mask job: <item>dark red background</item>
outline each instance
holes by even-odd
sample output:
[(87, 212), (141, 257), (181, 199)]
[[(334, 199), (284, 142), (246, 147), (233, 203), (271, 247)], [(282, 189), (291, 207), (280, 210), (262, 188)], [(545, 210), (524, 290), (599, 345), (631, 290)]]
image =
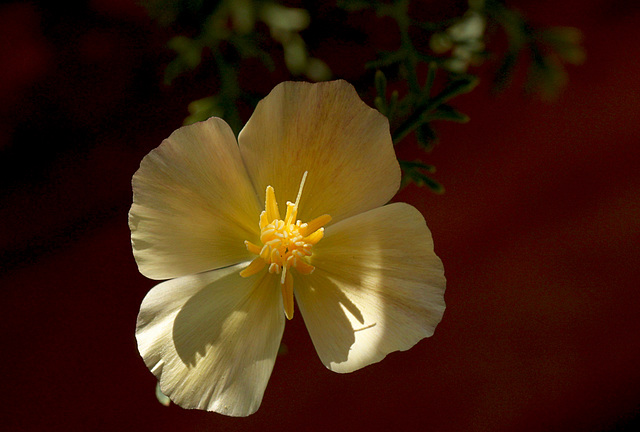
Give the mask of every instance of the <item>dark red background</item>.
[[(187, 79), (169, 88), (161, 85), (163, 67), (172, 55), (162, 48), (170, 34), (156, 26), (132, 0), (95, 0), (87, 2), (19, 2), (0, 6), (0, 235), (1, 343), (0, 430), (118, 431), (274, 430), (587, 431), (633, 430), (640, 414), (640, 265), (640, 183), (639, 108), (640, 8), (634, 1), (511, 1), (539, 23), (576, 26), (584, 31), (588, 60), (583, 66), (570, 68), (569, 86), (552, 104), (525, 97), (517, 85), (498, 97), (491, 96), (487, 71), (479, 88), (457, 100), (456, 106), (473, 118), (468, 125), (439, 124), (441, 143), (429, 158), (448, 192), (440, 197), (411, 186), (396, 198), (417, 205), (427, 219), (448, 276), (447, 311), (434, 336), (405, 353), (391, 354), (382, 362), (349, 375), (337, 375), (322, 367), (299, 316), (287, 325), (284, 338), (289, 353), (279, 356), (260, 411), (246, 420), (162, 406), (154, 399), (155, 380), (138, 356), (133, 333), (139, 303), (154, 283), (139, 274), (132, 258), (126, 216), (131, 197), (130, 179), (143, 156), (182, 123), (188, 101), (209, 94), (203, 87), (191, 88)], [(317, 52), (347, 79), (359, 73), (340, 57), (347, 47)], [(271, 87), (279, 78), (258, 72), (255, 79)]]

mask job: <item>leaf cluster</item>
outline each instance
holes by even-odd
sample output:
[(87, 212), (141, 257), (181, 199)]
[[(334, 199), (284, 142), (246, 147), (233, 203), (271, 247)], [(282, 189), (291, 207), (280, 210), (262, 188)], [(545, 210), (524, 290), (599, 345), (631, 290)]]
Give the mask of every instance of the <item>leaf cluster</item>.
[[(500, 91), (510, 84), (519, 59), (529, 53), (530, 63), (526, 89), (548, 99), (554, 97), (566, 83), (566, 75), (562, 63), (581, 64), (585, 55), (580, 43), (581, 35), (577, 29), (565, 27), (540, 28), (535, 26), (520, 13), (507, 7), (501, 0), (469, 0), (468, 9), (463, 15), (437, 22), (427, 22), (413, 19), (410, 14), (410, 0), (342, 0), (341, 6), (350, 11), (374, 9), (377, 15), (389, 17), (396, 22), (401, 41), (398, 49), (392, 52), (382, 52), (376, 60), (365, 65), (370, 69), (375, 69), (376, 108), (389, 118), (394, 143), (399, 143), (408, 135), (414, 131), (416, 144), (426, 152), (431, 152), (439, 139), (432, 122), (439, 120), (466, 123), (470, 118), (453, 107), (450, 103), (455, 97), (472, 91), (478, 83), (478, 77), (468, 71), (490, 56), (485, 50), (485, 43), (488, 38), (487, 27), (496, 26), (502, 28), (507, 38), (508, 47), (501, 57), (494, 79), (494, 90)], [(403, 185), (412, 182), (441, 194), (444, 189), (431, 175), (435, 172), (434, 166), (419, 161), (400, 161), (403, 172)], [(406, 84), (406, 90), (401, 96), (397, 89), (387, 95), (387, 76), (393, 74)], [(434, 84), (437, 73), (443, 76), (444, 83), (435, 92)], [(430, 39), (427, 51), (424, 44), (414, 43), (414, 39), (420, 40)], [(421, 83), (419, 70), (424, 70), (427, 64), (426, 79)]]
[(189, 28), (191, 35), (180, 34), (169, 40), (168, 47), (175, 52), (175, 57), (168, 65), (165, 71), (164, 82), (168, 84), (181, 75), (200, 67), (205, 52), (210, 53), (216, 69), (220, 92), (195, 101), (188, 106), (190, 114), (185, 120), (186, 125), (214, 116), (225, 118), (235, 132), (239, 132), (241, 124), (237, 108), (238, 100), (249, 97), (239, 85), (238, 72), (240, 64), (247, 59), (258, 59), (270, 72), (275, 69), (274, 42), (282, 49), (284, 64), (292, 76), (303, 76), (316, 81), (329, 79), (332, 73), (323, 61), (309, 55), (306, 45), (300, 33), (309, 25), (310, 18), (308, 10), (283, 6), (275, 1), (263, 0), (147, 0), (144, 4), (152, 18), (165, 26)]
[[(362, 78), (373, 76), (375, 91), (374, 106), (389, 119), (394, 143), (414, 142), (428, 155), (439, 140), (434, 122), (443, 121), (466, 123), (470, 117), (454, 108), (455, 98), (473, 90), (480, 81), (473, 71), (488, 58), (499, 59), (493, 85), (499, 91), (510, 84), (518, 63), (526, 56), (530, 59), (526, 89), (550, 99), (567, 82), (563, 63), (579, 64), (584, 60), (580, 31), (566, 27), (541, 28), (534, 25), (520, 13), (508, 7), (500, 0), (469, 0), (467, 10), (459, 16), (432, 22), (412, 17), (411, 0), (339, 0), (333, 12), (350, 14), (372, 9), (377, 17), (391, 19), (396, 25), (400, 43), (394, 51), (382, 51), (376, 47), (377, 58), (363, 65)], [(277, 63), (283, 62), (290, 75), (320, 81), (331, 78), (331, 71), (323, 61), (310, 55), (303, 34), (314, 18), (310, 8), (287, 7), (274, 0), (146, 0), (144, 4), (150, 15), (162, 25), (171, 27), (179, 34), (168, 41), (168, 47), (176, 54), (165, 70), (165, 81), (168, 85), (176, 78), (199, 68), (205, 59), (213, 61), (218, 92), (194, 101), (187, 107), (190, 114), (184, 121), (188, 124), (214, 116), (223, 117), (237, 134), (242, 126), (238, 108), (240, 101), (252, 106), (257, 100), (240, 86), (238, 71), (246, 59), (257, 59), (270, 71), (275, 71)], [(445, 189), (432, 176), (436, 168), (420, 160), (400, 162), (403, 173), (403, 185), (414, 183), (439, 193)], [(501, 28), (507, 40), (507, 50), (490, 56), (485, 47), (492, 29)], [(410, 133), (416, 137), (413, 141), (404, 140)]]
[[(391, 3), (372, 0), (359, 2), (343, 2), (343, 6), (352, 10), (356, 8), (374, 8), (377, 15), (391, 17), (397, 24), (397, 28), (400, 34), (400, 46), (396, 51), (381, 53), (378, 59), (367, 64), (365, 68), (376, 69), (375, 76), (376, 96), (374, 102), (377, 109), (389, 118), (392, 129), (393, 143), (398, 144), (410, 133), (415, 132), (416, 144), (426, 152), (431, 152), (438, 141), (438, 137), (432, 122), (440, 120), (464, 123), (469, 122), (469, 117), (448, 103), (457, 96), (472, 91), (478, 83), (477, 77), (464, 72), (452, 72), (445, 69), (447, 57), (440, 57), (423, 46), (414, 42), (412, 30), (417, 30), (420, 36), (425, 32), (429, 35), (446, 29), (453, 21), (433, 23), (413, 20), (409, 14), (409, 0), (398, 0)], [(403, 171), (402, 184), (414, 183), (420, 186), (425, 186), (437, 193), (442, 193), (445, 188), (431, 176), (436, 168), (419, 160), (413, 161), (400, 160), (400, 164)], [(393, 90), (389, 96), (387, 74), (393, 74), (408, 84), (401, 97), (398, 90)], [(444, 73), (444, 82), (437, 91), (434, 86), (438, 72)], [(420, 71), (426, 67), (427, 73), (423, 80)]]

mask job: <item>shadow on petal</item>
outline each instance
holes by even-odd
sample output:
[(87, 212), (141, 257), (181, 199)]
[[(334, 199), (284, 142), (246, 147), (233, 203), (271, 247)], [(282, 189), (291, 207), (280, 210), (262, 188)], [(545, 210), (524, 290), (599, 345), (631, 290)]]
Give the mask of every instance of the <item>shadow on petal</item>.
[[(243, 281), (237, 273), (232, 273), (214, 282), (207, 285), (188, 300), (179, 311), (174, 322), (172, 337), (176, 351), (183, 363), (189, 367), (195, 367), (200, 360), (206, 355), (210, 346), (219, 344), (222, 338), (222, 334), (225, 330), (232, 331), (246, 325), (247, 319), (254, 318), (250, 316), (253, 303), (260, 300), (255, 299), (257, 289), (263, 284), (263, 280), (256, 281), (253, 287), (247, 290), (233, 285), (240, 285)], [(195, 275), (196, 279), (202, 275)]]
[(138, 347), (147, 365), (159, 379), (162, 392), (181, 407), (204, 409), (234, 416), (245, 416), (257, 411), (273, 368), (282, 336), (285, 320), (280, 292), (277, 288), (277, 279), (266, 272), (251, 278), (242, 278), (238, 272), (247, 265), (245, 263), (209, 272), (170, 280), (155, 286), (144, 299), (139, 316), (137, 331)]
[(341, 363), (348, 360), (350, 350), (356, 339), (354, 332), (375, 325), (375, 323), (365, 323), (365, 319), (359, 307), (350, 300), (328, 274), (315, 273), (304, 278), (297, 278), (302, 281), (296, 288), (296, 299), (315, 346), (320, 346), (318, 353), (323, 363), (327, 366), (334, 363)]
[(445, 282), (441, 260), (434, 254), (431, 236), (422, 216), (416, 209), (406, 204), (396, 203), (367, 212), (340, 222), (328, 228), (326, 237), (318, 245), (312, 261), (317, 270), (302, 282), (297, 293), (298, 303), (319, 356), (327, 368), (337, 372), (350, 372), (381, 360), (390, 352), (407, 350), (423, 338), (431, 336), (445, 309), (443, 297)]

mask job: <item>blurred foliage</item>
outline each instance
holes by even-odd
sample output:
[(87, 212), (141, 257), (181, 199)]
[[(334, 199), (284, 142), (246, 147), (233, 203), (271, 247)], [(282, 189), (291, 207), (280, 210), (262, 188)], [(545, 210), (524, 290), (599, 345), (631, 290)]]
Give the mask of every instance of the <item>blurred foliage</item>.
[(579, 65), (584, 62), (586, 55), (581, 45), (582, 35), (578, 29), (569, 27), (559, 27), (541, 28), (537, 27), (517, 11), (507, 8), (500, 0), (469, 0), (471, 7), (483, 14), (490, 20), (498, 24), (506, 33), (508, 44), (507, 50), (503, 55), (494, 79), (494, 85), (497, 90), (505, 88), (510, 82), (519, 59), (528, 55), (530, 59), (526, 87), (529, 92), (538, 94), (547, 99), (554, 99), (567, 81), (567, 75), (562, 63)]
[[(396, 28), (385, 27), (385, 31), (398, 33), (400, 44), (391, 52), (373, 46), (377, 53), (376, 59), (362, 65), (362, 80), (369, 79), (369, 88), (375, 87), (374, 106), (390, 120), (394, 143), (414, 142), (428, 154), (439, 140), (433, 121), (467, 122), (470, 118), (450, 105), (453, 99), (474, 89), (479, 82), (475, 70), (489, 59), (499, 62), (492, 84), (498, 92), (508, 86), (522, 58), (529, 56), (526, 90), (548, 99), (553, 98), (566, 83), (567, 77), (563, 64), (580, 64), (585, 58), (579, 29), (564, 27), (541, 28), (534, 25), (523, 15), (500, 0), (470, 0), (460, 15), (431, 22), (415, 18), (411, 0), (337, 0), (336, 4), (323, 5), (324, 14), (338, 17), (372, 10), (379, 19), (392, 19)], [(298, 7), (290, 7), (273, 0), (145, 0), (144, 4), (151, 16), (161, 25), (171, 27), (178, 33), (167, 44), (176, 54), (165, 70), (165, 83), (170, 84), (175, 78), (200, 68), (205, 58), (214, 63), (218, 92), (189, 103), (185, 125), (214, 116), (225, 118), (237, 135), (242, 125), (238, 107), (240, 102), (253, 106), (259, 100), (239, 85), (238, 70), (244, 61), (257, 58), (272, 74), (282, 62), (291, 79), (324, 80), (334, 78), (326, 62), (311, 55), (304, 37), (318, 8), (305, 7), (305, 2), (294, 2)], [(404, 186), (411, 182), (440, 194), (444, 189), (432, 176), (436, 168), (419, 160), (401, 162)], [(495, 37), (496, 29), (501, 30), (507, 42), (504, 52), (490, 53), (485, 50), (490, 36)], [(326, 40), (339, 42), (333, 27)], [(413, 133), (416, 141), (403, 139)], [(369, 91), (359, 88), (365, 99)]]
[(258, 24), (266, 26), (270, 38), (279, 43), (283, 50), (286, 67), (292, 76), (303, 76), (311, 80), (318, 81), (329, 79), (331, 75), (327, 66), (321, 60), (311, 57), (300, 34), (310, 23), (309, 13), (305, 9), (285, 7), (272, 1), (256, 0), (148, 0), (143, 2), (150, 15), (162, 25), (169, 26), (177, 23), (188, 28), (193, 35), (178, 35), (169, 40), (168, 47), (175, 51), (176, 56), (166, 68), (164, 80), (168, 85), (177, 77), (200, 66), (205, 49), (211, 53), (211, 57), (215, 63), (220, 92), (192, 102), (188, 107), (190, 114), (185, 120), (185, 125), (216, 116), (224, 118), (237, 135), (242, 125), (237, 106), (239, 99), (248, 97), (239, 86), (237, 72), (241, 62), (251, 58), (258, 59), (271, 71), (275, 69), (274, 53), (267, 51), (263, 42), (265, 37)]

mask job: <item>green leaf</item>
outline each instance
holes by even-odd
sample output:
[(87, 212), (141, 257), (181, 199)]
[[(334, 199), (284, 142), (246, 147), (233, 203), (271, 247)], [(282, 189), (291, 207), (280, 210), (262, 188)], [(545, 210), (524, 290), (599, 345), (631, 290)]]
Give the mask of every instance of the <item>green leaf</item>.
[(377, 110), (381, 113), (386, 116), (387, 114), (387, 107), (385, 102), (383, 98), (379, 96), (376, 96), (374, 100), (374, 104), (375, 104)]
[(399, 161), (403, 173), (402, 186), (406, 186), (410, 181), (421, 187), (426, 186), (434, 192), (440, 194), (444, 193), (444, 187), (438, 182), (424, 172), (432, 173), (435, 172), (435, 167), (431, 165), (427, 165), (420, 161), (403, 161)]
[(467, 115), (446, 104), (442, 104), (433, 111), (426, 116), (426, 121), (438, 120), (442, 120), (451, 121), (459, 123), (467, 123), (470, 119)]
[(323, 61), (319, 59), (314, 57), (309, 57), (307, 64), (307, 68), (305, 73), (307, 77), (313, 81), (325, 81), (330, 79), (332, 75), (332, 72), (328, 65)]
[(438, 138), (436, 133), (427, 121), (419, 126), (416, 130), (416, 135), (418, 144), (424, 151), (429, 152), (433, 150), (438, 141)]
[(394, 90), (391, 95), (387, 108), (387, 112), (386, 115), (390, 122), (392, 122), (396, 114), (396, 111), (398, 107), (398, 102), (399, 94), (397, 90)]
[(429, 62), (428, 72), (427, 73), (427, 77), (423, 88), (422, 93), (424, 97), (429, 98), (434, 83), (437, 70), (437, 66), (436, 62), (432, 61), (433, 62)]
[(377, 95), (385, 100), (386, 100), (387, 79), (385, 75), (381, 70), (377, 70), (375, 74), (375, 79), (374, 77), (376, 91)]
[(309, 12), (307, 10), (298, 8), (292, 8), (276, 4), (277, 3), (265, 3), (260, 12), (260, 17), (269, 27), (272, 31), (275, 29), (288, 32), (299, 32), (305, 29), (309, 26), (310, 20)]
[(552, 100), (558, 96), (560, 90), (566, 85), (567, 79), (567, 74), (557, 58), (544, 55), (540, 49), (536, 45), (531, 45), (530, 50), (532, 58), (532, 62), (529, 68), (527, 80), (527, 90), (531, 92), (537, 91), (543, 99)]
[(476, 87), (479, 81), (478, 77), (472, 76), (464, 76), (453, 81), (446, 85), (446, 86), (434, 99), (439, 102), (438, 104), (445, 102), (458, 95), (470, 92), (472, 90)]
[(499, 92), (505, 89), (511, 82), (520, 51), (510, 50), (504, 56), (493, 78), (493, 91)]
[(551, 47), (557, 56), (563, 61), (570, 64), (578, 65), (583, 63), (586, 57), (585, 49), (580, 45), (582, 40), (582, 33), (578, 29), (571, 27), (552, 27), (541, 31), (537, 33), (538, 38), (543, 42)]
[(404, 160), (399, 160), (399, 163), (402, 170), (413, 170), (418, 169), (426, 171), (430, 173), (436, 173), (436, 168), (432, 165), (426, 164), (419, 160), (410, 161)]
[(242, 59), (255, 58), (259, 59), (269, 71), (273, 72), (275, 69), (275, 63), (272, 58), (270, 53), (260, 48), (258, 41), (254, 34), (248, 35), (234, 35), (229, 36), (229, 42), (235, 47), (237, 52)]
[(404, 61), (406, 57), (406, 53), (403, 51), (398, 51), (396, 52), (391, 52), (381, 53), (379, 59), (368, 62), (364, 65), (366, 69), (376, 69), (400, 63)]
[(414, 111), (392, 134), (394, 143), (398, 142), (413, 130), (420, 126), (424, 122), (427, 115), (443, 103), (457, 95), (471, 91), (478, 83), (478, 79), (473, 76), (464, 76), (447, 84), (443, 90), (434, 98), (428, 100), (417, 107)]
[(168, 64), (165, 71), (164, 80), (165, 84), (169, 84), (178, 76), (184, 72), (195, 69), (200, 64), (201, 60), (202, 45), (198, 42), (185, 36), (177, 36), (168, 41), (168, 47), (172, 49), (177, 53), (177, 57)]
[(188, 106), (188, 110), (190, 114), (184, 121), (184, 126), (205, 120), (213, 116), (224, 118), (224, 110), (220, 105), (220, 101), (218, 97), (214, 96), (210, 96), (198, 100), (192, 101)]
[(200, 63), (201, 59), (202, 45), (196, 41), (185, 36), (176, 36), (169, 40), (168, 47), (175, 51), (188, 68), (195, 69)]
[(284, 54), (285, 63), (289, 71), (294, 75), (299, 75), (306, 71), (308, 60), (308, 55), (305, 43), (300, 35), (296, 34), (292, 34), (287, 40), (282, 43)]

